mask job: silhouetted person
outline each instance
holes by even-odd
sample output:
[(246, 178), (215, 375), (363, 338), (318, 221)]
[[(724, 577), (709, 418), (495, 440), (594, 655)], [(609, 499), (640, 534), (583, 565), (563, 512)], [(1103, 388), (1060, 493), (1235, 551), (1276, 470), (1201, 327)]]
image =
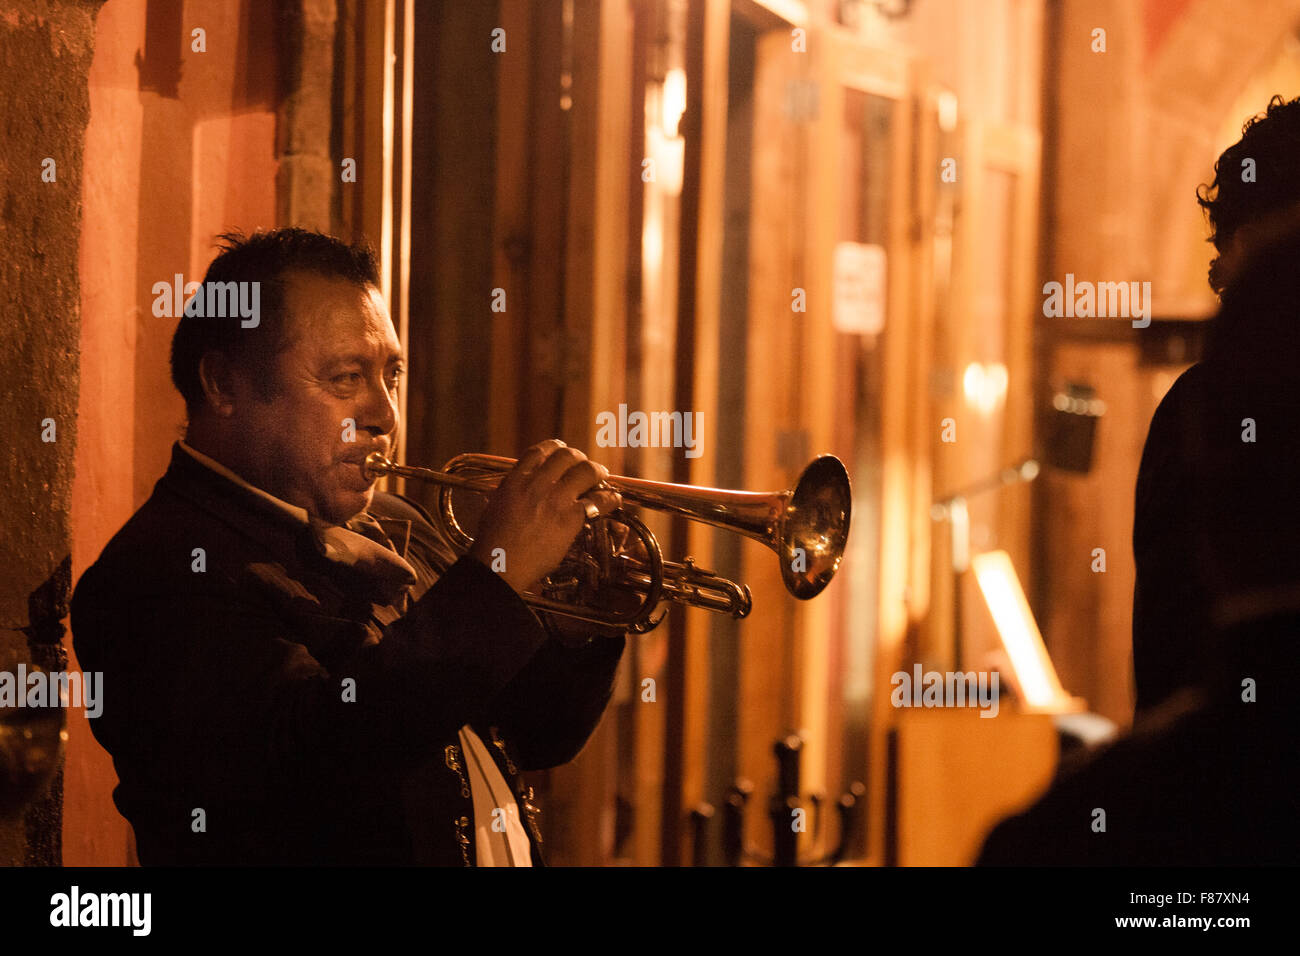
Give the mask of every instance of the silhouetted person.
[[(1294, 420), (1287, 417), (1289, 383), (1300, 334), (1295, 318), (1294, 283), (1300, 261), (1282, 258), (1240, 289), (1240, 300), (1216, 321), (1204, 361), (1185, 372), (1163, 398), (1151, 423), (1137, 482), (1133, 541), (1136, 569), (1133, 621), (1134, 674), (1137, 712), (1151, 709), (1188, 681), (1203, 659), (1213, 634), (1205, 596), (1214, 576), (1238, 561), (1212, 563), (1194, 534), (1193, 522), (1205, 520), (1230, 527), (1252, 502), (1218, 501), (1204, 513), (1193, 509), (1190, 494), (1218, 479), (1215, 470), (1242, 468), (1241, 482), (1230, 487), (1250, 499), (1264, 494), (1279, 510), (1276, 523), (1260, 529), (1258, 540), (1238, 542), (1242, 560), (1273, 551), (1295, 505), (1260, 467), (1264, 446), (1296, 435)], [(1246, 123), (1242, 139), (1220, 155), (1213, 183), (1197, 195), (1209, 218), (1218, 255), (1210, 266), (1209, 283), (1220, 295), (1237, 278), (1250, 254), (1281, 235), (1300, 218), (1300, 98), (1287, 102), (1274, 96), (1265, 115)], [(1253, 419), (1257, 441), (1244, 441), (1250, 426), (1242, 420)]]
[(1065, 771), (1038, 804), (994, 828), (981, 855), (980, 864), (1294, 864), (1300, 862), (1300, 763), (1293, 737), (1300, 712), (1300, 437), (1300, 391), (1294, 383), (1300, 316), (1300, 236), (1297, 229), (1236, 270), (1211, 330), (1205, 360), (1184, 374), (1159, 411), (1147, 446), (1139, 488), (1145, 562), (1140, 587), (1146, 599), (1137, 615), (1147, 629), (1134, 637), (1150, 669), (1138, 690), (1150, 697), (1183, 684), (1158, 706), (1140, 711), (1133, 733), (1073, 771)]

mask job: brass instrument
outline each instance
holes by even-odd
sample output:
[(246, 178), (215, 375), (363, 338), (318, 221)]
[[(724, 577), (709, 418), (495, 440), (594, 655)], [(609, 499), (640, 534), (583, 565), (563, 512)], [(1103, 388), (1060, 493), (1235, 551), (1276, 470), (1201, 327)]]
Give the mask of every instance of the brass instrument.
[[(522, 596), (532, 606), (572, 618), (639, 633), (649, 631), (663, 619), (653, 615), (661, 602), (672, 602), (745, 617), (753, 607), (749, 588), (696, 566), (690, 557), (681, 563), (665, 560), (653, 532), (635, 516), (623, 510), (588, 521), (563, 564), (542, 580), (542, 593), (528, 592)], [(808, 600), (823, 591), (841, 563), (850, 524), (851, 492), (848, 474), (838, 458), (822, 454), (805, 467), (793, 490), (769, 493), (723, 490), (610, 475), (599, 487), (619, 492), (624, 501), (739, 533), (760, 542), (778, 554), (783, 582), (794, 597)], [(369, 480), (388, 474), (440, 484), (438, 515), (444, 534), (462, 554), (474, 543), (457, 521), (450, 501), (455, 487), (489, 495), (516, 463), (516, 459), (479, 454), (460, 454), (439, 470), (393, 463), (377, 451), (366, 458), (361, 468)], [(641, 599), (635, 608), (617, 610), (609, 606), (616, 595), (635, 594)], [(634, 558), (627, 553), (627, 542), (640, 540), (646, 558)], [(615, 544), (611, 524), (628, 528), (622, 547)]]

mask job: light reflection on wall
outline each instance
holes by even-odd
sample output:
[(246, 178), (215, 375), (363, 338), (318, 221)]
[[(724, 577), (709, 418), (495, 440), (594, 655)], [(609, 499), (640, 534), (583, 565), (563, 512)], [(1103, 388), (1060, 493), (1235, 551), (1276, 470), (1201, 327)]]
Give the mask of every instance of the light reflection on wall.
[(963, 392), (968, 405), (988, 416), (1001, 407), (1005, 400), (1008, 383), (1008, 373), (1005, 365), (999, 362), (987, 363), (973, 362), (967, 365), (963, 375)]

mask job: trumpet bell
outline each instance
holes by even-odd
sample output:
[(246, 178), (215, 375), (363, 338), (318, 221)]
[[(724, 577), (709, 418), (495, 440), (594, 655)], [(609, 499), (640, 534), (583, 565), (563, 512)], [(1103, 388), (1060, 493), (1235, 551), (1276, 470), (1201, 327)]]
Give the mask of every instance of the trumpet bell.
[(842, 462), (833, 455), (821, 455), (814, 459), (802, 472), (790, 496), (779, 530), (777, 547), (780, 554), (783, 584), (794, 597), (805, 600), (816, 596), (827, 586), (840, 566), (847, 540), (851, 517), (851, 486), (848, 474)]

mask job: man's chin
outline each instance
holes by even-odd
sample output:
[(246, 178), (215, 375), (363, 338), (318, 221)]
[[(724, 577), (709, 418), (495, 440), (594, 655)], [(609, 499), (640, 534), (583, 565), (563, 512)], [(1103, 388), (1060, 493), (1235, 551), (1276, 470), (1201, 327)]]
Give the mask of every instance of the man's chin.
[(344, 524), (368, 508), (373, 501), (374, 491), (373, 486), (363, 491), (346, 491), (338, 493), (331, 502), (331, 513), (324, 515), (325, 520), (338, 525)]

